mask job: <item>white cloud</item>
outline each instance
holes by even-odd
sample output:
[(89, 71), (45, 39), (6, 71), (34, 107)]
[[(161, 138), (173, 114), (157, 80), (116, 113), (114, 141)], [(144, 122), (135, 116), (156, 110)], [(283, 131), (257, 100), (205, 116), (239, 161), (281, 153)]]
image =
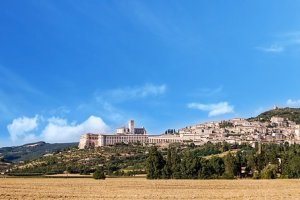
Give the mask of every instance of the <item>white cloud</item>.
[(257, 47), (257, 49), (258, 49), (265, 52), (272, 53), (280, 53), (284, 51), (286, 49), (282, 46), (278, 45), (272, 45), (268, 47)]
[(22, 140), (26, 142), (29, 141), (34, 138), (34, 134), (32, 132), (37, 129), (38, 125), (38, 117), (36, 114), (36, 116), (32, 118), (26, 117), (22, 117), (14, 119), (11, 124), (8, 125), (7, 128), (10, 135), (10, 137), (13, 143), (17, 142), (18, 140)]
[(300, 99), (298, 100), (296, 100), (288, 99), (286, 103), (288, 106), (295, 107), (300, 107)]
[[(14, 119), (12, 123), (7, 126), (8, 131), (10, 135), (11, 141), (15, 144), (22, 144), (30, 142), (43, 141), (52, 143), (57, 142), (78, 142), (81, 134), (90, 132), (95, 133), (101, 133), (109, 131), (110, 129), (103, 120), (99, 117), (91, 116), (83, 122), (78, 124), (74, 122), (70, 123), (65, 119), (60, 118), (56, 117), (52, 117), (47, 120), (47, 123), (42, 126), (42, 120), (37, 120), (42, 117), (35, 116), (34, 118), (25, 117)], [(37, 130), (38, 126), (41, 127), (41, 131)]]
[(211, 116), (215, 116), (224, 114), (233, 113), (234, 111), (234, 107), (228, 104), (228, 102), (218, 102), (220, 103), (212, 104), (208, 104), (196, 103), (192, 103), (188, 104), (188, 108), (201, 110), (202, 111), (208, 111), (208, 114), (211, 118)]
[(95, 133), (101, 133), (105, 132), (109, 130), (109, 127), (105, 124), (101, 118), (93, 116), (90, 116), (87, 120), (80, 124), (70, 124), (64, 119), (56, 118), (52, 118), (48, 120), (48, 124), (42, 132), (42, 137), (45, 141), (50, 142), (70, 142), (79, 141), (80, 135), (84, 133), (90, 132)]

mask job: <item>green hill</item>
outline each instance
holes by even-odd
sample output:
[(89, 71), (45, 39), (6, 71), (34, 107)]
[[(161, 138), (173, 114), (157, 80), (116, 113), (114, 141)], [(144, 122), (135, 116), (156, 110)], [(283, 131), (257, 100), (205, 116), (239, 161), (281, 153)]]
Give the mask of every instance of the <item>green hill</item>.
[(0, 173), (3, 172), (4, 172), (10, 167), (11, 163), (6, 161), (2, 158), (0, 158)]
[[(91, 149), (83, 149), (73, 148), (66, 151), (58, 152), (51, 155), (44, 156), (38, 159), (29, 161), (22, 163), (18, 163), (13, 169), (12, 174), (61, 174), (67, 171), (68, 172), (74, 174), (84, 174), (82, 175), (93, 173), (98, 166), (103, 166), (107, 174), (111, 176), (130, 176), (134, 174), (146, 174), (146, 167), (145, 162), (147, 158), (150, 146), (145, 146), (138, 144), (117, 144), (113, 146), (108, 146)], [(181, 146), (177, 144), (171, 145), (177, 148), (179, 155), (183, 155), (185, 148), (192, 148), (197, 156), (203, 156), (216, 155), (224, 151), (229, 150), (230, 146), (219, 144), (214, 145), (214, 144), (209, 143), (202, 146), (195, 146), (191, 147), (187, 146)], [(167, 156), (167, 149), (162, 148), (162, 152), (165, 157)]]
[(300, 124), (300, 108), (291, 108), (285, 107), (287, 108), (279, 108), (267, 111), (260, 114), (256, 117), (250, 118), (247, 120), (252, 121), (259, 121), (261, 122), (270, 121), (271, 117), (275, 116), (280, 117), (287, 118), (292, 121), (297, 122), (295, 123)]
[(13, 174), (60, 174), (66, 171), (73, 174), (78, 173), (85, 175), (94, 172), (98, 166), (104, 165), (109, 175), (130, 175), (134, 170), (136, 174), (137, 173), (145, 173), (145, 167), (144, 162), (147, 156), (147, 152), (148, 148), (141, 145), (132, 145), (120, 144), (120, 145), (101, 147), (93, 149), (84, 149), (72, 148), (65, 151), (58, 152), (44, 156), (36, 160), (32, 160), (17, 164), (18, 168), (13, 170)]
[(1, 158), (6, 161), (13, 162), (23, 161), (32, 160), (39, 158), (45, 154), (52, 153), (64, 150), (64, 149), (72, 147), (77, 147), (79, 143), (59, 143), (53, 144), (42, 142), (35, 142), (37, 143), (33, 143), (22, 145), (23, 146), (6, 147), (0, 148), (0, 158)]

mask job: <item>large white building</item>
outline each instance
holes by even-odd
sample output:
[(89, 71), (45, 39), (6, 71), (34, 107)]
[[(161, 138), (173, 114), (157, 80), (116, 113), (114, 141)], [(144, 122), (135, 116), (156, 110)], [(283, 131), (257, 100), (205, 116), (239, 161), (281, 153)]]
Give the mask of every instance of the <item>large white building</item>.
[(118, 143), (126, 143), (124, 144), (132, 143), (136, 143), (138, 142), (142, 144), (154, 144), (163, 146), (168, 145), (172, 143), (179, 143), (190, 142), (192, 141), (198, 144), (203, 144), (207, 139), (202, 137), (198, 134), (174, 134), (152, 135), (148, 135), (144, 127), (140, 128), (135, 128), (134, 120), (130, 120), (127, 126), (121, 127), (116, 129), (116, 134), (97, 134), (91, 133), (83, 134), (80, 139), (79, 148), (80, 149), (105, 146), (114, 145)]
[(83, 134), (80, 139), (79, 148), (80, 149), (88, 148), (92, 147), (96, 147), (112, 145), (119, 143), (138, 143), (136, 142), (144, 143), (148, 143), (148, 136), (145, 128), (144, 127), (140, 128), (135, 128), (134, 120), (130, 120), (128, 124), (128, 126), (121, 127), (116, 129), (116, 133), (114, 134), (97, 134), (91, 133)]

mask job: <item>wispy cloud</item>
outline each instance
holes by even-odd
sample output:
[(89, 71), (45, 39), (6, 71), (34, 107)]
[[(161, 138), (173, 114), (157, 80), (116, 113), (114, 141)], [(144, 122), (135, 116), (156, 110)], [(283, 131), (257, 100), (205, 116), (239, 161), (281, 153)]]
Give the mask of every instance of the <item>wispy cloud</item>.
[(42, 92), (38, 90), (25, 80), (21, 77), (12, 71), (8, 69), (8, 68), (1, 65), (0, 66), (0, 77), (1, 75), (0, 83), (1, 85), (5, 85), (10, 88), (16, 89), (20, 91), (26, 92), (34, 94), (42, 95)]
[(146, 84), (142, 86), (129, 87), (119, 88), (110, 90), (103, 93), (97, 93), (97, 98), (100, 99), (110, 100), (114, 102), (121, 102), (125, 101), (132, 100), (149, 97), (156, 97), (164, 94), (165, 93), (167, 88), (165, 84), (160, 85), (150, 84)]
[(131, 110), (124, 110), (124, 108), (120, 108), (120, 104), (129, 102), (134, 101), (148, 100), (150, 99), (154, 101), (160, 101), (156, 98), (159, 98), (165, 94), (167, 90), (167, 86), (164, 84), (155, 84), (149, 83), (144, 85), (127, 87), (117, 88), (105, 91), (99, 91), (95, 92), (93, 100), (90, 102), (79, 106), (78, 109), (83, 110), (89, 109), (91, 106), (94, 111), (96, 107), (101, 114), (101, 116), (105, 116), (105, 119), (109, 120), (113, 123), (121, 123), (129, 117), (136, 114)]
[(141, 25), (145, 27), (148, 31), (149, 32), (165, 40), (169, 40), (175, 37), (179, 34), (177, 27), (172, 24), (168, 23), (167, 19), (161, 17), (155, 13), (155, 10), (150, 9), (146, 4), (140, 1), (129, 1), (131, 2), (125, 4), (127, 8), (128, 4), (131, 9), (132, 17), (134, 17), (134, 20), (140, 22)]
[(296, 100), (290, 99), (288, 99), (286, 103), (288, 105), (286, 106), (295, 107), (300, 107), (300, 99)]
[(194, 103), (190, 103), (188, 104), (188, 108), (201, 110), (202, 111), (208, 111), (208, 116), (213, 117), (211, 116), (216, 116), (231, 113), (235, 112), (234, 111), (234, 107), (227, 102), (221, 102), (214, 104), (210, 104)]
[(32, 102), (27, 100), (27, 98), (37, 97), (40, 99), (41, 97), (47, 99), (47, 101), (52, 100), (49, 96), (39, 90), (32, 84), (17, 73), (7, 67), (0, 64), (0, 102), (0, 119), (10, 119), (16, 115), (17, 113), (21, 113), (24, 108), (28, 105), (32, 105)]
[(0, 113), (1, 113), (0, 117), (1, 121), (3, 119), (9, 119), (14, 116), (15, 111), (16, 107), (15, 105), (14, 108), (11, 104), (11, 102), (7, 100), (7, 95), (3, 95), (0, 89)]
[[(174, 18), (167, 15), (162, 15), (160, 12), (145, 1), (127, 1), (129, 2), (119, 4), (120, 8), (124, 11), (125, 16), (129, 18), (132, 22), (136, 23), (143, 28), (146, 29), (147, 33), (152, 34), (160, 39), (160, 41), (168, 45), (179, 46), (184, 49), (189, 48), (190, 49), (194, 47), (198, 48), (201, 43), (202, 39), (198, 31), (193, 28), (198, 26), (191, 20), (189, 21), (190, 27), (182, 28), (181, 20), (177, 20), (178, 23), (172, 23)], [(181, 11), (181, 6), (175, 5), (177, 4), (167, 5), (171, 6), (173, 10)]]
[(286, 51), (296, 47), (300, 47), (300, 31), (289, 31), (291, 32), (280, 33), (282, 34), (277, 34), (272, 42), (269, 43), (272, 43), (268, 45), (264, 45), (256, 47), (256, 49), (267, 53), (282, 53)]
[(51, 115), (65, 115), (70, 113), (71, 111), (68, 107), (64, 106), (59, 106), (61, 107), (58, 107), (54, 109), (49, 110), (48, 113)]
[(278, 45), (272, 45), (268, 47), (257, 47), (257, 49), (258, 49), (265, 52), (274, 53), (280, 53), (284, 51), (286, 49), (282, 46)]
[(190, 96), (199, 97), (209, 97), (219, 95), (223, 90), (223, 86), (218, 86), (220, 87), (212, 88), (202, 88), (195, 90), (192, 94), (191, 92)]
[(285, 44), (290, 45), (300, 45), (300, 31), (290, 31), (292, 32), (287, 32), (280, 35), (279, 37), (281, 37)]

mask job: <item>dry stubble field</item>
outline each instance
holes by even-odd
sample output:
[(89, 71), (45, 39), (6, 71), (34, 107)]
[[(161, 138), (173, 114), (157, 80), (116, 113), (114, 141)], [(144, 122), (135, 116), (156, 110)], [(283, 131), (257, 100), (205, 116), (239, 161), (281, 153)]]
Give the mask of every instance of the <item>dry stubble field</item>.
[(73, 178), (0, 178), (0, 199), (132, 199), (221, 199), (300, 199), (300, 180), (148, 180), (141, 178), (114, 178), (98, 181), (93, 179)]

